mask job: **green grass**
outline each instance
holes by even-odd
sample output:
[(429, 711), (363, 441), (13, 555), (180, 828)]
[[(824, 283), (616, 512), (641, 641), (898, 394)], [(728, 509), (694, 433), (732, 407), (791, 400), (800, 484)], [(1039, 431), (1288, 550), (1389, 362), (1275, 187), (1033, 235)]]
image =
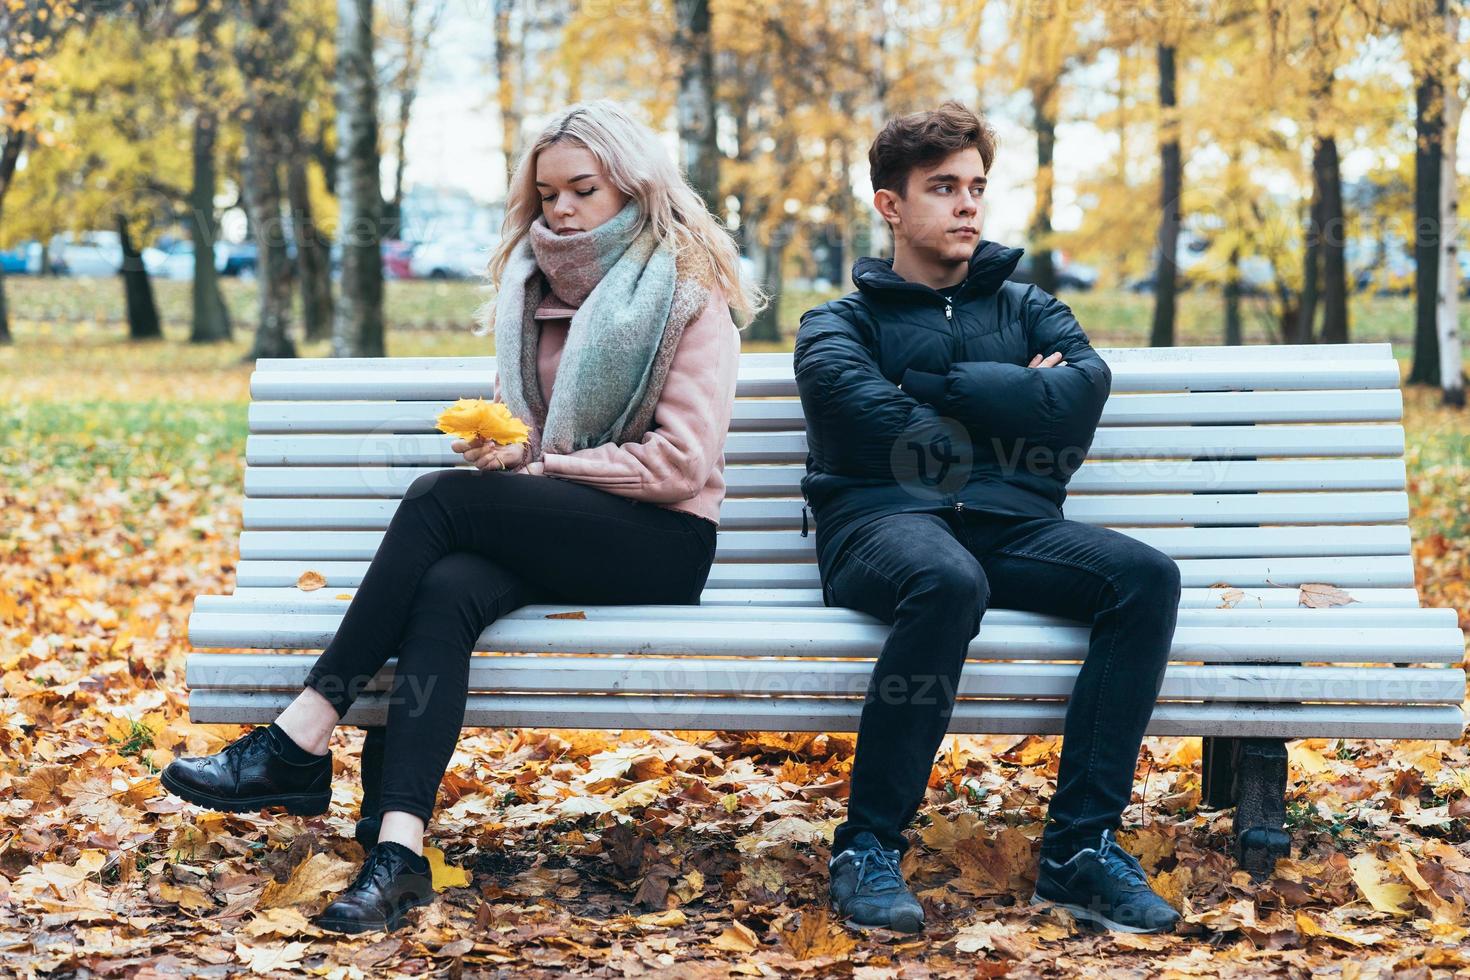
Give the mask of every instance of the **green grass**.
[[(467, 332), (474, 326), (473, 311), (486, 298), (483, 288), (475, 282), (390, 280), (385, 285), (385, 314), (390, 332), (390, 354), (425, 354), (485, 346), (489, 338), (475, 338)], [(17, 331), (37, 336), (64, 336), (84, 325), (98, 333), (121, 332), (124, 325), (121, 283), (111, 279), (7, 277), (5, 285)], [(1066, 292), (1060, 297), (1071, 306), (1096, 345), (1105, 346), (1147, 345), (1153, 307), (1152, 296), (1109, 290), (1082, 293)], [(1350, 298), (1350, 330), (1353, 341), (1391, 341), (1400, 354), (1412, 345), (1413, 297), (1378, 297), (1360, 293)], [(1183, 345), (1223, 343), (1223, 305), (1217, 291), (1194, 290), (1179, 295), (1178, 340)], [(188, 282), (159, 280), (152, 283), (167, 337), (186, 339), (191, 306)], [(226, 277), (220, 282), (237, 333), (248, 338), (258, 312), (256, 282)], [(849, 282), (839, 288), (820, 292), (792, 288), (783, 295), (780, 320), (787, 343), (770, 348), (788, 347), (802, 311), (849, 290)], [(1275, 340), (1268, 322), (1271, 311), (1262, 298), (1246, 297), (1243, 302), (1243, 327), (1246, 343), (1268, 343)], [(1470, 329), (1470, 302), (1462, 305), (1462, 324)], [(444, 337), (423, 335), (443, 331)]]

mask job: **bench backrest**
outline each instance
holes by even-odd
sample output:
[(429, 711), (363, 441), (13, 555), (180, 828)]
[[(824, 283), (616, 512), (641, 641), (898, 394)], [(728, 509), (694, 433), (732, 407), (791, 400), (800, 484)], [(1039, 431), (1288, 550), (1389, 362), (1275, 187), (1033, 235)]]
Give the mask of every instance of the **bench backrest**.
[[(1409, 537), (1399, 368), (1387, 343), (1336, 345), (1098, 349), (1113, 370), (1113, 389), (1087, 460), (1071, 480), (1064, 514), (1071, 519), (1113, 527), (1156, 546), (1179, 561), (1186, 588), (1225, 584), (1244, 588), (1326, 583), (1349, 589), (1413, 590), (1414, 579)], [(494, 357), (312, 360), (260, 359), (252, 376), (239, 586), (290, 586), (305, 567), (325, 572), (330, 586), (356, 586), (404, 489), (423, 472), (464, 463), (433, 422), (443, 408), (459, 397), (493, 397)], [(736, 408), (726, 451), (727, 492), (711, 589), (816, 588), (814, 535), (802, 536), (800, 483), (806, 457), (805, 430), (789, 352), (742, 355)]]

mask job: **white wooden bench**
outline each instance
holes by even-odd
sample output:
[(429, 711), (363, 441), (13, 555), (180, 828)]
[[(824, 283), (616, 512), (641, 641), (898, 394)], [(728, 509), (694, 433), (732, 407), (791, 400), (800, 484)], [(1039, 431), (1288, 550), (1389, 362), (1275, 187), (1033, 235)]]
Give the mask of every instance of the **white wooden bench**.
[[(1454, 739), (1463, 732), (1464, 642), (1454, 609), (1420, 607), (1411, 556), (1398, 368), (1386, 343), (1308, 346), (1099, 349), (1113, 370), (1113, 391), (1087, 461), (1070, 481), (1066, 517), (1111, 527), (1151, 543), (1179, 561), (1184, 586), (1172, 660), (1148, 734), (1204, 737), (1204, 796), (1211, 807), (1235, 806), (1236, 853), (1243, 866), (1262, 872), (1290, 848), (1284, 829), (1285, 739), (1308, 737)], [(802, 535), (805, 430), (788, 354), (743, 354), (737, 404), (726, 456), (728, 484), (716, 559), (700, 606), (526, 606), (490, 626), (478, 641), (464, 725), (614, 729), (856, 731), (866, 680), (889, 627), (863, 613), (823, 606), (812, 534)], [(311, 661), (334, 632), (404, 490), (423, 472), (464, 463), (433, 425), (438, 411), (458, 397), (493, 397), (493, 357), (314, 360), (261, 359), (252, 377), (240, 559), (234, 594), (197, 596), (188, 628), (193, 647), (278, 651), (190, 654), (186, 667), (192, 722), (266, 724), (298, 693)], [(1058, 734), (1089, 628), (1079, 622), (998, 608), (987, 612), (964, 674), (952, 732)], [(365, 781), (375, 780), (393, 660), (343, 721), (369, 729)], [(1349, 592), (1352, 603), (1320, 609), (1302, 605), (1302, 583), (1325, 583)], [(326, 587), (302, 592), (297, 579), (309, 569), (325, 575)]]

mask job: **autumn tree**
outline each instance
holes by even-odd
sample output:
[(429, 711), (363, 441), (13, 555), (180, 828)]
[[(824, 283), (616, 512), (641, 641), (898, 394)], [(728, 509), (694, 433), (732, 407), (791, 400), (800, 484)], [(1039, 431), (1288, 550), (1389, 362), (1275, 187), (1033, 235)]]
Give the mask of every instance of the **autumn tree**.
[[(50, 74), (48, 61), (67, 29), (79, 17), (71, 0), (36, 0), (24, 3), (0, 2), (0, 245), (10, 244), (5, 233), (4, 213), (6, 198), (37, 121), (35, 99), (37, 86)], [(0, 344), (12, 343), (4, 284), (4, 272), (0, 268)]]
[(41, 122), (48, 138), (29, 155), (25, 178), (17, 190), (26, 202), (22, 224), (31, 235), (48, 238), (55, 230), (82, 232), (97, 229), (114, 231), (122, 250), (121, 284), (130, 340), (161, 339), (161, 323), (141, 251), (163, 233), (182, 227), (190, 217), (189, 188), (192, 171), (190, 125), (178, 107), (190, 100), (190, 74), (175, 69), (180, 52), (175, 42), (185, 28), (177, 10), (168, 6), (139, 5), (89, 15), (74, 28), (53, 52), (56, 74), (46, 91)]

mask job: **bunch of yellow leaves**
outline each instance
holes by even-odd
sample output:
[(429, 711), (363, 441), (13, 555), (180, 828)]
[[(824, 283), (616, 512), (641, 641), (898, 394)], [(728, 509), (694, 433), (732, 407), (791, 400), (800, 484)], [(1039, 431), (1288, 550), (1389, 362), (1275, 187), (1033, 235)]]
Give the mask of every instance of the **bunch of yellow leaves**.
[(465, 440), (471, 440), (477, 437), (503, 445), (525, 442), (529, 439), (529, 430), (526, 424), (512, 414), (503, 402), (488, 402), (481, 398), (460, 398), (437, 417), (437, 428), (441, 431)]

